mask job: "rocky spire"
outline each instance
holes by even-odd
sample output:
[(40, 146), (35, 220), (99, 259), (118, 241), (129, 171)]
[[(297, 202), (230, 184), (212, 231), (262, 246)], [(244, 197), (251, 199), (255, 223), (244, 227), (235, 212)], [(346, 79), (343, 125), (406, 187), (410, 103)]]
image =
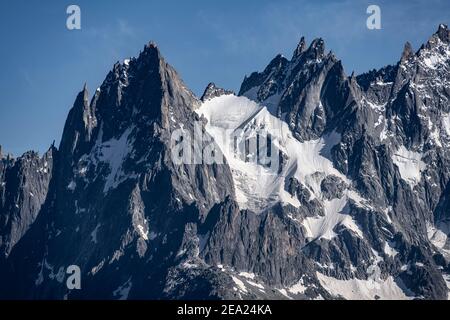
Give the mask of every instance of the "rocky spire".
[(325, 50), (325, 44), (323, 39), (321, 38), (317, 38), (313, 40), (310, 46), (306, 51), (306, 55), (307, 54), (309, 58), (314, 59), (319, 59), (323, 58)]
[(89, 104), (89, 96), (86, 83), (84, 84), (82, 90), (78, 94), (76, 98), (72, 108), (69, 112), (64, 128), (62, 138), (60, 144), (59, 149), (70, 153), (74, 151), (77, 145), (81, 143), (81, 138), (83, 141), (88, 140), (90, 127), (89, 122), (92, 118), (90, 117)]
[(158, 47), (154, 41), (149, 41), (144, 47), (144, 49), (140, 54), (137, 60), (141, 62), (141, 63), (146, 60), (151, 59), (152, 62), (158, 61), (162, 60), (162, 57)]
[(82, 112), (86, 109), (88, 108), (89, 102), (89, 95), (86, 82), (85, 84), (84, 82), (83, 88), (78, 94), (75, 101), (73, 108), (75, 108)]
[(298, 57), (305, 51), (306, 45), (305, 38), (302, 36), (299, 43), (294, 51), (292, 58), (292, 60), (296, 59)]
[(157, 45), (153, 40), (151, 41), (150, 41), (145, 45), (144, 50), (145, 51), (147, 49), (153, 50), (154, 49), (158, 49)]
[(403, 52), (402, 53), (401, 60), (402, 62), (408, 60), (415, 55), (414, 54), (411, 44), (407, 41), (404, 46)]

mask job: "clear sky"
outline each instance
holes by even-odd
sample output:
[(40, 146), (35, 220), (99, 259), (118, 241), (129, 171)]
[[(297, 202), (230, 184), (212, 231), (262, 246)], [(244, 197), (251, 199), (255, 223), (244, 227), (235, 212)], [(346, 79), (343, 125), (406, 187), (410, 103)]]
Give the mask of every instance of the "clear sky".
[[(393, 63), (399, 59), (404, 43), (410, 40), (415, 50), (436, 31), (439, 23), (450, 23), (450, 0), (367, 1), (363, 0), (323, 1), (280, 0), (276, 1), (256, 0), (225, 1), (211, 0), (166, 0), (162, 1), (142, 0), (75, 0), (71, 1), (59, 0), (34, 1), (16, 0), (0, 0), (0, 143), (5, 151), (18, 155), (30, 149), (44, 152), (55, 139), (58, 145), (67, 113), (85, 81), (91, 93), (98, 87), (114, 63), (127, 57), (136, 56), (147, 41), (154, 40), (169, 63), (177, 69), (186, 83), (198, 96), (211, 81), (228, 89), (238, 90), (244, 75), (263, 68), (279, 52), (289, 57), (303, 34), (309, 43), (315, 36), (324, 38), (327, 48), (332, 50), (343, 63), (347, 73), (359, 73)], [(81, 30), (69, 31), (66, 27), (66, 7), (75, 3), (81, 7)], [(366, 29), (367, 8), (371, 3), (381, 7), (382, 30)]]

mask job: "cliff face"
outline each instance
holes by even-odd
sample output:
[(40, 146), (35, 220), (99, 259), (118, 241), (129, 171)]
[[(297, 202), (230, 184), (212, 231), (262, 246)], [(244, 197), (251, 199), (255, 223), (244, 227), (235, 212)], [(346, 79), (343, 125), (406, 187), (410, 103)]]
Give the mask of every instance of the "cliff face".
[(53, 169), (53, 158), (57, 150), (53, 147), (41, 157), (35, 152), (28, 152), (16, 159), (9, 157), (2, 157), (0, 153), (0, 256), (0, 260), (7, 257), (15, 245), (27, 231), (35, 220), (47, 196), (50, 181), (52, 177)]

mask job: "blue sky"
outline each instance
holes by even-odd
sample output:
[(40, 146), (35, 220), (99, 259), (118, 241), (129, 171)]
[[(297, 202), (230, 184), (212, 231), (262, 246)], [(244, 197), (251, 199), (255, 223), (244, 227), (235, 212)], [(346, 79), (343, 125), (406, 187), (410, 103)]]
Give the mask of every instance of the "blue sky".
[[(212, 81), (223, 87), (238, 90), (244, 75), (263, 68), (278, 52), (290, 57), (300, 37), (304, 35), (309, 43), (315, 36), (324, 38), (327, 46), (342, 60), (347, 73), (358, 73), (397, 62), (405, 41), (410, 41), (416, 50), (437, 29), (438, 23), (450, 23), (450, 0), (406, 1), (320, 1), (280, 0), (276, 1), (254, 0), (226, 1), (180, 0), (150, 1), (138, 0), (118, 1), (110, 0), (70, 1), (56, 0), (50, 1), (0, 0), (0, 143), (4, 150), (17, 155), (32, 149), (42, 152), (47, 150), (53, 140), (59, 141), (67, 113), (85, 81), (91, 93), (98, 87), (114, 63), (127, 57), (136, 56), (147, 41), (154, 40), (169, 63), (177, 69), (186, 83), (199, 96), (207, 84)], [(377, 4), (381, 7), (382, 30), (368, 30), (366, 26), (366, 9), (369, 4)], [(66, 27), (66, 7), (75, 3), (81, 7), (81, 30), (68, 31)]]

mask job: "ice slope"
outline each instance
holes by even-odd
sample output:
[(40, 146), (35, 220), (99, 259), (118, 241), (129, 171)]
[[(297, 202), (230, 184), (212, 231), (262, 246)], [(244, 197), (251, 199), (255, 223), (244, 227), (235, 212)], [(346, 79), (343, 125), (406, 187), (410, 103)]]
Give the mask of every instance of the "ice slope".
[(421, 173), (426, 167), (425, 163), (422, 160), (422, 154), (413, 151), (407, 150), (404, 146), (400, 146), (393, 156), (393, 161), (399, 169), (400, 174), (402, 178), (406, 181), (413, 187), (420, 182), (421, 178)]
[[(220, 147), (231, 167), (238, 200), (241, 209), (249, 209), (255, 212), (259, 212), (278, 202), (292, 205), (297, 208), (301, 205), (298, 200), (286, 191), (289, 178), (294, 177), (304, 185), (311, 193), (311, 199), (317, 198), (323, 205), (325, 210), (325, 217), (304, 219), (303, 224), (307, 231), (308, 237), (314, 238), (323, 237), (330, 239), (334, 236), (333, 230), (335, 226), (341, 224), (352, 230), (360, 236), (361, 232), (350, 216), (343, 210), (350, 199), (359, 204), (363, 201), (355, 191), (351, 190), (351, 181), (334, 167), (328, 156), (332, 147), (340, 141), (340, 135), (334, 132), (320, 139), (301, 142), (294, 138), (287, 124), (275, 116), (265, 107), (247, 98), (228, 94), (205, 101), (196, 112), (207, 119), (206, 131), (213, 136)], [(267, 131), (272, 138), (273, 145), (280, 150), (288, 158), (279, 170), (267, 167), (238, 155), (233, 148), (236, 142), (231, 136), (236, 133), (239, 129), (238, 140), (243, 139), (256, 135), (256, 132)], [(321, 191), (321, 182), (327, 175), (334, 175), (343, 180), (349, 186), (343, 197), (339, 199), (325, 200)]]

